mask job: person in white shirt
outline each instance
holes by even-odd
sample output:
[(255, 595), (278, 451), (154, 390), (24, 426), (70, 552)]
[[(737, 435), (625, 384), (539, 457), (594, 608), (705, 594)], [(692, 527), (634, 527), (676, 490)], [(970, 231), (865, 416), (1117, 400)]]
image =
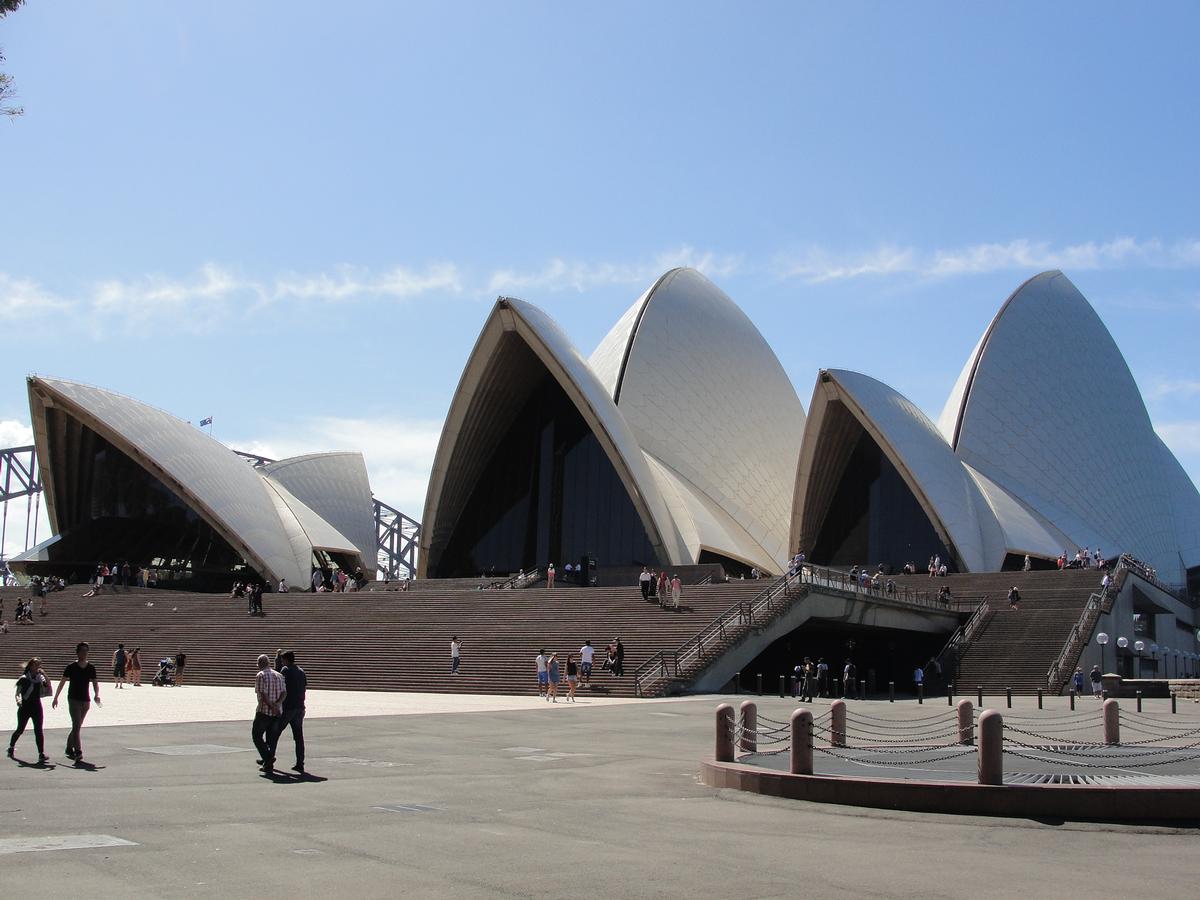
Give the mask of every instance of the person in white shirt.
[(538, 696), (548, 695), (548, 682), (547, 659), (544, 649), (540, 649), (535, 661), (538, 679)]
[(461, 643), (456, 635), (454, 635), (450, 644), (451, 668), (451, 675), (458, 675), (461, 659)]
[(644, 601), (648, 601), (650, 594), (650, 584), (652, 576), (647, 567), (643, 567), (643, 569), (639, 576), (639, 583), (642, 596)]
[(289, 589), (285, 578), (281, 578), (278, 585), (277, 592), (280, 593), (287, 593)]
[(590, 679), (592, 671), (595, 649), (589, 640), (580, 648), (581, 666), (580, 678), (582, 684), (590, 685)]

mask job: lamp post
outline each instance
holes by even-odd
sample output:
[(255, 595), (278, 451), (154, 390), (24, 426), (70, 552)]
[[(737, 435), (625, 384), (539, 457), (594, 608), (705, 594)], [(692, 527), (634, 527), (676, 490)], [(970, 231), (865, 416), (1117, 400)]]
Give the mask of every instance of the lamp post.
[(1140, 679), (1140, 663), (1141, 655), (1145, 647), (1145, 643), (1141, 640), (1134, 641), (1134, 649), (1136, 654), (1135, 673), (1135, 679)]
[(1163, 668), (1162, 677), (1169, 679), (1170, 675), (1170, 659), (1171, 649), (1165, 646), (1159, 648), (1163, 656)]
[(1096, 641), (1099, 645), (1101, 649), (1101, 668), (1102, 674), (1104, 669), (1104, 653), (1105, 647), (1109, 641), (1109, 634), (1101, 632), (1096, 635)]
[(1129, 647), (1129, 642), (1127, 638), (1123, 636), (1119, 636), (1116, 641), (1117, 647), (1120, 649), (1125, 649)]

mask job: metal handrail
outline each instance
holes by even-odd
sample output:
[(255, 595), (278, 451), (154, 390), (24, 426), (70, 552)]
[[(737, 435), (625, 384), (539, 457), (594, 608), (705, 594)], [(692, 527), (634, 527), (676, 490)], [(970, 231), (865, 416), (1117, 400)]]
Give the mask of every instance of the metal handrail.
[(1119, 588), (1118, 581), (1123, 583), (1125, 573), (1132, 568), (1127, 561), (1134, 559), (1123, 554), (1110, 574), (1109, 582), (1097, 593), (1093, 592), (1089, 597), (1078, 620), (1072, 627), (1062, 649), (1048, 671), (1046, 679), (1047, 687), (1052, 691), (1061, 691), (1066, 680), (1063, 676), (1064, 669), (1070, 669), (1076, 664), (1084, 646), (1090, 639), (1101, 614), (1111, 613)]
[(528, 572), (523, 573), (519, 572), (502, 581), (497, 582), (493, 582), (489, 585), (490, 589), (498, 590), (513, 589), (522, 589), (539, 580), (542, 576), (540, 570), (536, 568)]
[(848, 573), (805, 565), (792, 576), (783, 576), (773, 582), (752, 600), (740, 602), (724, 612), (674, 651), (659, 651), (634, 672), (635, 695), (641, 696), (664, 680), (675, 678), (703, 661), (708, 648), (742, 634), (750, 628), (766, 625), (783, 604), (778, 601), (800, 593), (807, 594), (813, 588), (850, 597), (944, 612), (950, 610), (950, 605), (925, 591), (899, 590), (889, 593), (883, 588), (862, 585)]
[(991, 608), (986, 595), (974, 610), (968, 620), (951, 634), (946, 643), (936, 657), (943, 670), (947, 668), (947, 660), (952, 653), (956, 658), (961, 655), (960, 651), (962, 647), (970, 642), (984, 621)]

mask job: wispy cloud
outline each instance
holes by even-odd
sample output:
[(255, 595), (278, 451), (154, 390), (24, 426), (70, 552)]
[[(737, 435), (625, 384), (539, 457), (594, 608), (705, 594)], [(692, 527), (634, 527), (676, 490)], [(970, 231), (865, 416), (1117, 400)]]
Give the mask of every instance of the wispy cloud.
[(533, 271), (503, 269), (493, 272), (487, 281), (487, 292), (495, 294), (511, 293), (526, 294), (531, 292), (548, 293), (571, 291), (580, 293), (608, 286), (648, 286), (665, 271), (679, 266), (690, 266), (713, 278), (727, 277), (737, 272), (742, 263), (740, 256), (722, 255), (685, 245), (641, 262), (593, 262), (555, 258)]
[(872, 250), (842, 253), (811, 247), (778, 257), (773, 268), (783, 278), (800, 278), (810, 283), (816, 283), (874, 276), (903, 275), (928, 279), (973, 275), (1012, 270), (1031, 272), (1053, 269), (1080, 271), (1103, 269), (1138, 268), (1179, 269), (1200, 267), (1200, 240), (1190, 239), (1167, 243), (1155, 238), (1141, 240), (1123, 236), (1110, 241), (1057, 245), (1050, 242), (1019, 239), (1006, 242), (985, 242), (962, 247), (923, 251), (916, 248), (884, 245)]
[(70, 305), (68, 301), (45, 289), (35, 281), (25, 278), (19, 278), (0, 272), (0, 320), (28, 318), (60, 311)]
[(1200, 420), (1194, 421), (1184, 420), (1182, 421), (1156, 423), (1155, 430), (1167, 446), (1179, 457), (1192, 456), (1200, 457)]
[(1200, 396), (1200, 380), (1178, 379), (1162, 379), (1152, 383), (1146, 393), (1148, 399), (1155, 400), (1170, 398), (1183, 399)]

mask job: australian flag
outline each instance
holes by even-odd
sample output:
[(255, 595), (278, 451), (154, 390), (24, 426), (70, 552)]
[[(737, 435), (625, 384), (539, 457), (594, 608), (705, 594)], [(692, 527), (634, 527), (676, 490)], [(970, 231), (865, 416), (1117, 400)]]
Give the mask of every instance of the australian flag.
[(213, 422), (213, 418), (210, 416), (200, 420), (199, 425), (200, 427), (211, 426)]

